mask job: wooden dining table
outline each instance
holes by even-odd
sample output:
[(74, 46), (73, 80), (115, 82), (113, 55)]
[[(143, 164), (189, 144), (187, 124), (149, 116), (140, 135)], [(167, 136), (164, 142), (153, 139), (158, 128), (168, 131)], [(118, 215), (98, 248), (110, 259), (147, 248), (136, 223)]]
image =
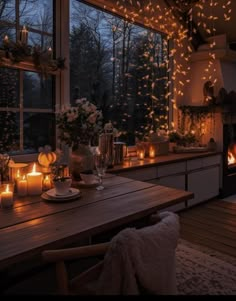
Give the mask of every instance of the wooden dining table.
[(38, 196), (17, 197), (16, 193), (13, 207), (9, 209), (0, 208), (0, 272), (15, 264), (28, 259), (36, 255), (39, 256), (43, 250), (63, 247), (76, 241), (88, 237), (119, 227), (138, 220), (167, 207), (193, 198), (193, 193), (186, 191), (148, 183), (113, 175), (107, 175), (104, 179), (105, 190), (98, 191), (95, 187), (85, 188), (78, 187), (81, 193), (79, 198), (73, 201), (57, 202), (47, 201)]

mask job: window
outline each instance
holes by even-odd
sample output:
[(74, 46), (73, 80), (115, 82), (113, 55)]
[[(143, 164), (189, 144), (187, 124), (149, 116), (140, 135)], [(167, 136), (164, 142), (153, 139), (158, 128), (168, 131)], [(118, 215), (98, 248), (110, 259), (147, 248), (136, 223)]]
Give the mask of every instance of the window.
[(168, 45), (164, 35), (144, 27), (131, 23), (116, 16), (76, 0), (70, 0), (70, 93), (71, 103), (74, 104), (76, 99), (85, 97), (102, 109), (105, 122), (111, 120), (117, 129), (122, 132), (122, 139), (130, 145), (135, 143), (135, 138), (143, 139), (147, 135), (158, 129), (168, 129), (168, 77), (167, 73)]
[[(47, 75), (47, 77), (33, 69), (29, 70), (21, 68), (14, 68), (14, 63), (11, 69), (0, 62), (0, 152), (8, 152), (12, 154), (16, 154), (24, 152), (37, 152), (39, 147), (48, 144), (55, 147), (55, 94), (54, 75)], [(53, 33), (54, 29), (53, 12), (54, 0), (2, 0), (0, 3), (0, 42), (1, 48), (3, 39), (7, 35), (11, 41), (18, 41), (22, 27), (26, 26), (28, 33), (28, 45), (33, 46), (38, 46), (42, 49), (54, 48), (54, 44)]]

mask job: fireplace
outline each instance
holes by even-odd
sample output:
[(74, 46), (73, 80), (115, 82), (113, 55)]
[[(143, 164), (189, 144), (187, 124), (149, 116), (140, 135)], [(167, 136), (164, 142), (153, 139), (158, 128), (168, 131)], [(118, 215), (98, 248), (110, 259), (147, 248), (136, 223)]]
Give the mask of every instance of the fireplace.
[(222, 197), (226, 197), (231, 195), (236, 194), (236, 123), (229, 123), (223, 125), (223, 169), (222, 188), (221, 195)]

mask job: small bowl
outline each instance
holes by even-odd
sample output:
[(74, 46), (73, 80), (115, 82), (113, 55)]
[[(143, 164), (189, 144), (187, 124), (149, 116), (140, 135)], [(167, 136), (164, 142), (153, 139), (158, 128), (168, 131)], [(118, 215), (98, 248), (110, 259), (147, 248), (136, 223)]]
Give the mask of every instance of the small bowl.
[(67, 178), (63, 180), (61, 180), (53, 181), (56, 194), (59, 195), (65, 195), (69, 193), (69, 189), (70, 189), (72, 183), (72, 179), (71, 178)]
[(93, 184), (97, 179), (96, 175), (95, 175), (91, 173), (90, 174), (86, 173), (80, 173), (80, 176), (82, 180), (85, 184)]

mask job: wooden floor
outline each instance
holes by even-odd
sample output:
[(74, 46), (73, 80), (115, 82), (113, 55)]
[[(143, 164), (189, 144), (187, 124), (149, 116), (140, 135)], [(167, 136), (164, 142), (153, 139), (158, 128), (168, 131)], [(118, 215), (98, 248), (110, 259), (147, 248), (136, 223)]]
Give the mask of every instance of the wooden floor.
[(231, 203), (218, 199), (206, 203), (201, 205), (180, 213), (181, 233), (181, 238), (194, 243), (206, 246), (210, 248), (229, 255), (236, 257), (236, 203)]

